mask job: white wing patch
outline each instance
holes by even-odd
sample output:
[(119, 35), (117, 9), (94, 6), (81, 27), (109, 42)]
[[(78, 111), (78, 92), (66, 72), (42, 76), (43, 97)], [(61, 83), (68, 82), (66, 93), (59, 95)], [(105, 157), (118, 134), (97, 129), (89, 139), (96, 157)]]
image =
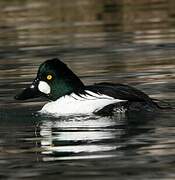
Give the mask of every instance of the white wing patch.
[(92, 113), (97, 111), (110, 104), (117, 103), (117, 102), (126, 101), (126, 100), (115, 99), (115, 98), (102, 94), (98, 94), (90, 91), (86, 91), (87, 94), (83, 94), (77, 95), (74, 93), (62, 97), (55, 101), (47, 103), (42, 109), (40, 112), (42, 113), (46, 113), (58, 115), (62, 115), (79, 114), (92, 114)]

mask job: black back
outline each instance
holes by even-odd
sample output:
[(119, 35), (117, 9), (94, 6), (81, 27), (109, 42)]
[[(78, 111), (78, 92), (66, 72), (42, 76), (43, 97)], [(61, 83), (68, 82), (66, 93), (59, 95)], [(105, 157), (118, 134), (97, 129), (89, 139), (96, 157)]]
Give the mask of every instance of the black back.
[(121, 84), (105, 83), (99, 83), (91, 86), (86, 86), (86, 89), (92, 91), (96, 93), (104, 94), (110, 96), (114, 98), (123, 100), (127, 100), (131, 102), (146, 102), (150, 105), (155, 106), (155, 104), (150, 97), (141, 91), (137, 89), (130, 86)]

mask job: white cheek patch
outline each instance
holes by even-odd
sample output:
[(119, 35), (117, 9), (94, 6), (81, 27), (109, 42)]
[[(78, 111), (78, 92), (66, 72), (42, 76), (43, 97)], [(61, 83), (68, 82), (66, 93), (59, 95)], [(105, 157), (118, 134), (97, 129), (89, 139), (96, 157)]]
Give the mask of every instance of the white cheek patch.
[(49, 84), (44, 81), (40, 81), (38, 87), (39, 91), (44, 92), (42, 93), (49, 94), (51, 91), (51, 89), (49, 85), (47, 85)]

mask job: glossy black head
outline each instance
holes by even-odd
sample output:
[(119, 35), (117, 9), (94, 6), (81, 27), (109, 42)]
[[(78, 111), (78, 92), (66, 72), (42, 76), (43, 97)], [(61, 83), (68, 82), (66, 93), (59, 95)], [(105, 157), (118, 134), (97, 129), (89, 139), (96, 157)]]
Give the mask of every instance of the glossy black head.
[(37, 76), (31, 85), (31, 86), (24, 90), (20, 94), (15, 97), (16, 99), (23, 100), (31, 98), (35, 98), (41, 96), (41, 95), (46, 96), (50, 99), (55, 100), (65, 95), (69, 94), (73, 92), (79, 92), (83, 90), (84, 89), (84, 85), (83, 84), (77, 76), (68, 68), (66, 64), (65, 64), (61, 61), (59, 59), (55, 58), (55, 59), (48, 60), (41, 64), (38, 71)]

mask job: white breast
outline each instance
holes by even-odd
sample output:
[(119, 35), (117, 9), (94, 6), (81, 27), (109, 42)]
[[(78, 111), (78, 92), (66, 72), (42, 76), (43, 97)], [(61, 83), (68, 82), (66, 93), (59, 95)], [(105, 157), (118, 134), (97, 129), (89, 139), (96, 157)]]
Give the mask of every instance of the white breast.
[(70, 94), (69, 96), (67, 95), (62, 97), (55, 101), (47, 103), (41, 110), (40, 112), (43, 113), (47, 113), (56, 115), (60, 116), (61, 115), (80, 114), (92, 114), (92, 113), (97, 111), (110, 104), (117, 103), (117, 102), (126, 101), (124, 100), (116, 99), (106, 95), (101, 94), (97, 94), (90, 91), (86, 91), (87, 94), (85, 95), (81, 95), (79, 96), (74, 93)]

